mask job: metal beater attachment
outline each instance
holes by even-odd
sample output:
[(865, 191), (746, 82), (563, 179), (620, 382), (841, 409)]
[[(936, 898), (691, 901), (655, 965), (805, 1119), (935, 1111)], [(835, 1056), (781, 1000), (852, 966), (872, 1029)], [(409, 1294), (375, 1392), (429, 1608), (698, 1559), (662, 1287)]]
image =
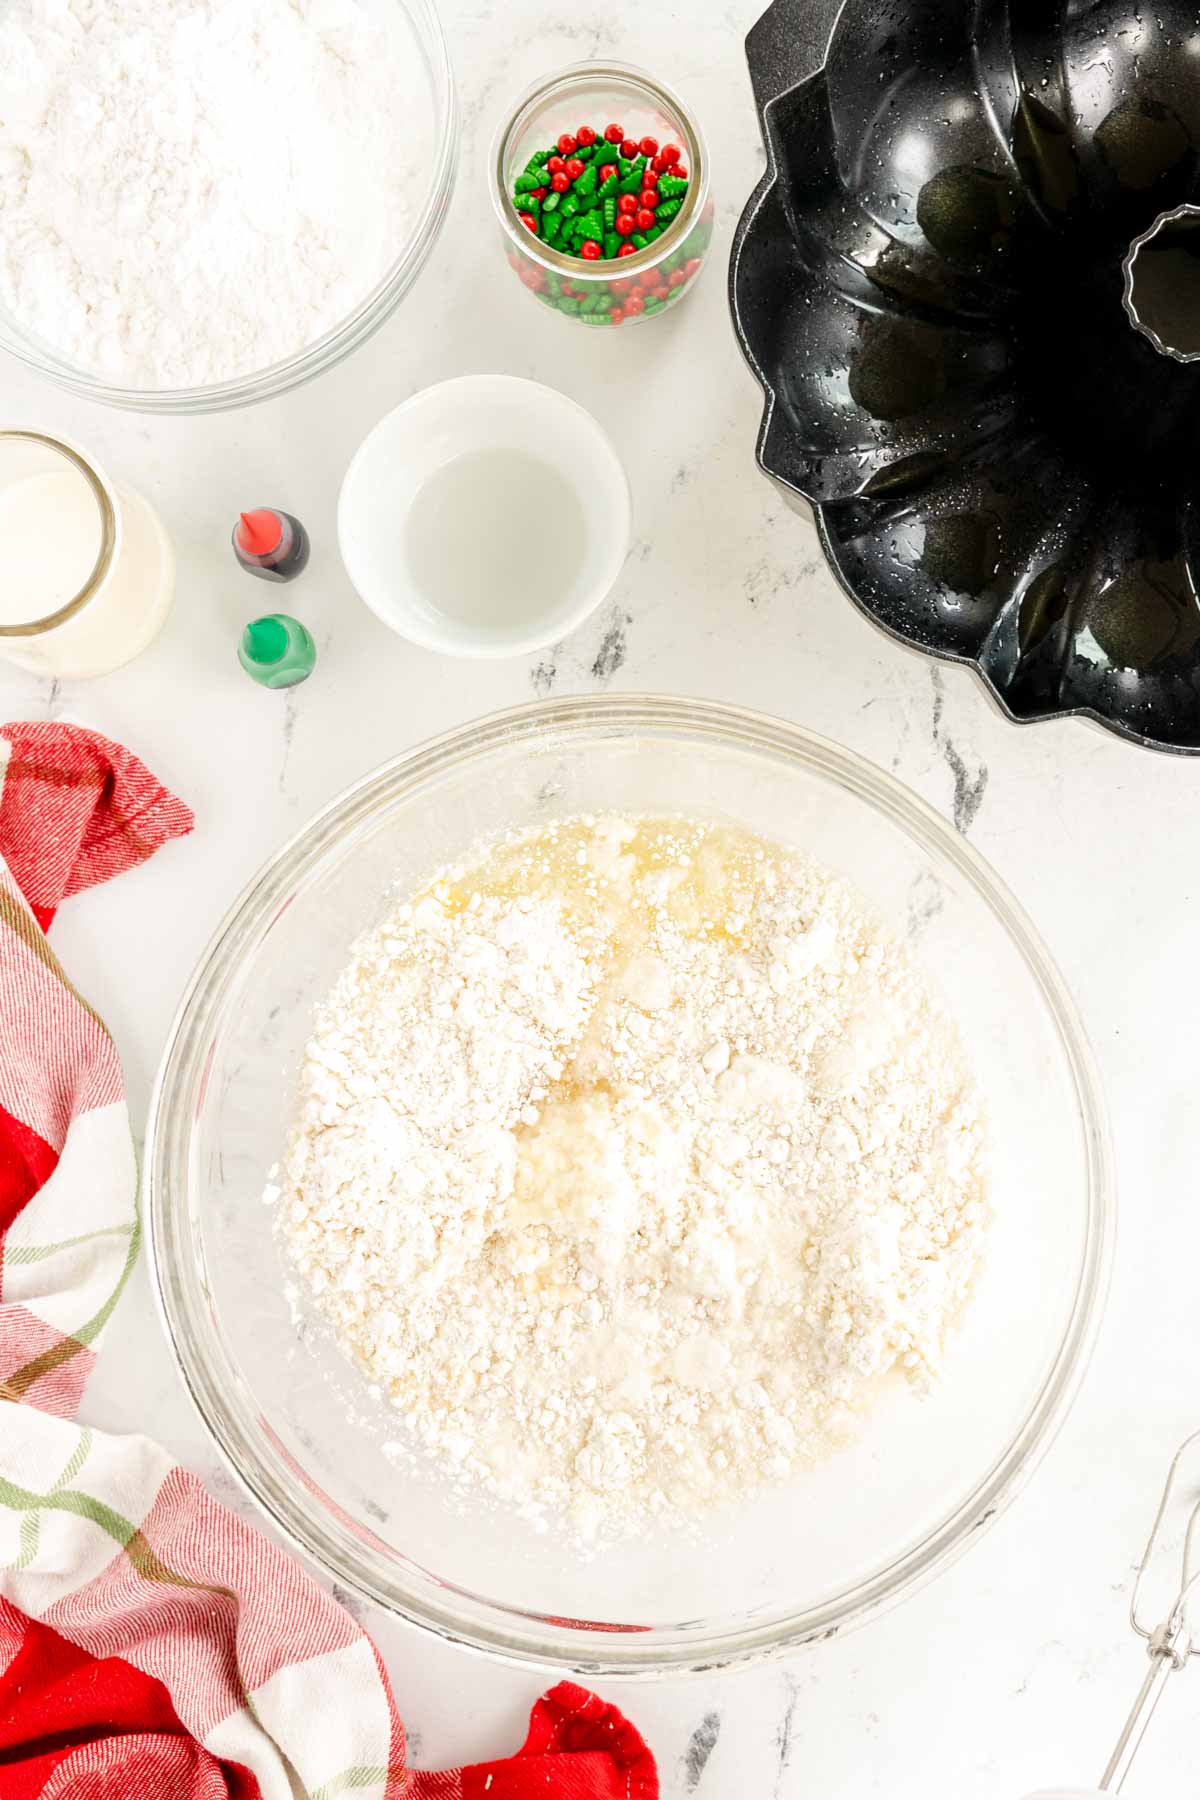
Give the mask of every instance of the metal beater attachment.
[[(1130, 1621), (1135, 1632), (1146, 1641), (1150, 1666), (1100, 1785), (1100, 1791), (1120, 1792), (1169, 1676), (1184, 1667), (1190, 1657), (1200, 1656), (1200, 1643), (1194, 1643), (1189, 1625), (1189, 1608), (1200, 1581), (1200, 1430), (1182, 1443), (1172, 1460), (1154, 1522), (1140, 1563), (1131, 1598)], [(1159, 1625), (1151, 1627), (1142, 1616), (1143, 1590), (1162, 1535), (1171, 1528), (1167, 1518), (1178, 1486), (1184, 1486), (1183, 1465), (1192, 1460), (1191, 1478), (1186, 1481), (1188, 1513), (1184, 1534), (1180, 1585), (1168, 1612)]]

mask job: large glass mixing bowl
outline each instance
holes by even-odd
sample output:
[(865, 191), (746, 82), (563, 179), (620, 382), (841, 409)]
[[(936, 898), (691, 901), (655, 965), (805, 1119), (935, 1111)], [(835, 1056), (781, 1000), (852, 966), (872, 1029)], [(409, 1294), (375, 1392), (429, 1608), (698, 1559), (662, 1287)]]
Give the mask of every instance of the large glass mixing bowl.
[(119, 407), (157, 413), (198, 414), (242, 407), (288, 392), (338, 364), (387, 321), (411, 286), (429, 254), (448, 210), (458, 161), (459, 119), (451, 66), (435, 0), (367, 0), (370, 8), (395, 15), (400, 35), (411, 40), (412, 57), (422, 73), (423, 116), (411, 119), (413, 141), (427, 146), (420, 161), (422, 175), (413, 183), (413, 227), (382, 277), (351, 313), (320, 338), (267, 368), (204, 386), (156, 389), (118, 385), (63, 356), (54, 346), (33, 336), (21, 322), (0, 306), (0, 350), (5, 350), (38, 373), (85, 398)]
[[(431, 1631), (503, 1656), (609, 1674), (712, 1669), (831, 1634), (883, 1605), (943, 1565), (1017, 1490), (1072, 1400), (1096, 1330), (1111, 1247), (1112, 1211), (1104, 1121), (1089, 1053), (1062, 982), (1023, 914), (976, 853), (933, 811), (873, 765), (789, 724), (725, 707), (676, 699), (611, 697), (546, 703), (485, 719), (386, 764), (324, 810), (262, 870), (223, 923), (188, 988), (157, 1080), (146, 1155), (148, 1208), (158, 1291), (183, 1374), (211, 1433), (273, 1522), (338, 1581)], [(407, 890), (486, 835), (597, 809), (679, 812), (727, 820), (801, 847), (845, 874), (910, 946), (954, 1011), (988, 1102), (994, 1146), (995, 1224), (980, 1288), (933, 1395), (891, 1394), (852, 1449), (689, 1535), (658, 1528), (592, 1562), (500, 1510), (452, 1502), (437, 1474), (394, 1465), (383, 1448), (367, 1387), (296, 1296), (261, 1193), (283, 1146), (313, 1009), (346, 962), (354, 939)]]

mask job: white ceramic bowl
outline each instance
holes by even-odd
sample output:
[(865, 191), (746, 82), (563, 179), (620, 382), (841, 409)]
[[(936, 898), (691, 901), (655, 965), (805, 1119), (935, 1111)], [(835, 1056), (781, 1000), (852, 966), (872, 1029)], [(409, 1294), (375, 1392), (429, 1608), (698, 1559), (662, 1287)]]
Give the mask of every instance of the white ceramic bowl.
[[(462, 377), (422, 390), (384, 417), (368, 436), (352, 460), (342, 486), (338, 515), (339, 543), (347, 571), (361, 598), (386, 625), (421, 647), (462, 657), (497, 658), (526, 654), (561, 640), (606, 597), (620, 573), (630, 541), (631, 503), (627, 478), (612, 441), (590, 414), (567, 396), (542, 384), (501, 374)], [(583, 552), (546, 609), (513, 622), (479, 623), (449, 614), (434, 604), (416, 576), (408, 534), (410, 510), (425, 481), (460, 456), (503, 449), (549, 462), (569, 483), (583, 513)], [(529, 534), (529, 558), (550, 555), (549, 539), (534, 529)]]

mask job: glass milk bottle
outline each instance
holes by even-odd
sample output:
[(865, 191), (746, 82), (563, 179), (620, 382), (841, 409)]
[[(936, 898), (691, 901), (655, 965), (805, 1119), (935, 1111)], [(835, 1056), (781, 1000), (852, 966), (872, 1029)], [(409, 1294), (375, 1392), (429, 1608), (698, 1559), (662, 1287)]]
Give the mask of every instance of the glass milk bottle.
[(174, 593), (174, 558), (169, 540), (155, 510), (135, 492), (115, 484), (77, 449), (39, 432), (0, 429), (0, 657), (37, 673), (66, 680), (98, 676), (120, 667), (146, 648), (164, 623)]

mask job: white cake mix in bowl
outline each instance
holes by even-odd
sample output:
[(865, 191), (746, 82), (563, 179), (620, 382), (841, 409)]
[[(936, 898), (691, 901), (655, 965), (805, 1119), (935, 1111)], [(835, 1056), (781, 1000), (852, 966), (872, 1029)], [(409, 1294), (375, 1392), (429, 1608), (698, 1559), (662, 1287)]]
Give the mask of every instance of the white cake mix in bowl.
[[(0, 340), (61, 378), (95, 386), (102, 397), (217, 394), (293, 363), (344, 329), (355, 342), (366, 328), (361, 309), (395, 303), (437, 227), (448, 192), (454, 145), (453, 109), (439, 31), (429, 0), (243, 0), (10, 0), (0, 11)], [(412, 261), (395, 294), (380, 293)]]
[(606, 815), (571, 819), (503, 842), (437, 879), (362, 940), (321, 1012), (306, 1056), (279, 1226), (323, 1313), (398, 1415), (397, 1427), (456, 1478), (515, 1504), (524, 1515), (580, 1533), (693, 1518), (824, 1460), (857, 1431), (889, 1375), (923, 1386), (936, 1377), (975, 1276), (986, 1216), (981, 1106), (953, 1028), (900, 945), (828, 871), (757, 836), (691, 820)]

